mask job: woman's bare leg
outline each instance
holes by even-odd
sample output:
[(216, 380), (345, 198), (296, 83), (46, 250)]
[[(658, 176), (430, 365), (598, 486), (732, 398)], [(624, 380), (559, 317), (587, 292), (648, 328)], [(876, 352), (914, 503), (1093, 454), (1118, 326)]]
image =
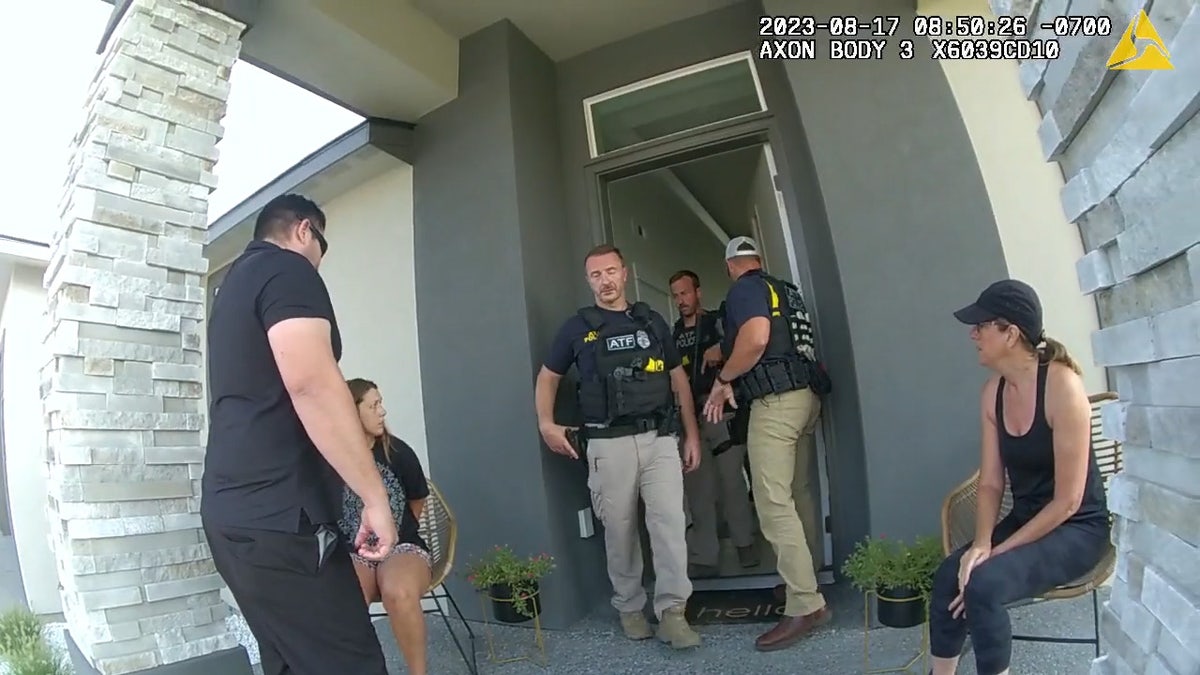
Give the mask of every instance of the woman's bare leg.
[(949, 658), (932, 657), (932, 675), (955, 675), (957, 666), (959, 661), (959, 657)]
[(377, 571), (361, 562), (354, 560), (354, 568), (368, 608), (373, 603), (379, 601), (380, 597), (379, 587), (377, 581)]
[(421, 598), (428, 592), (431, 581), (430, 570), (424, 559), (418, 555), (410, 553), (401, 553), (388, 557), (377, 569), (378, 584), (393, 632), (408, 667), (408, 672), (413, 675), (427, 675), (426, 652), (426, 626), (424, 614), (421, 607)]

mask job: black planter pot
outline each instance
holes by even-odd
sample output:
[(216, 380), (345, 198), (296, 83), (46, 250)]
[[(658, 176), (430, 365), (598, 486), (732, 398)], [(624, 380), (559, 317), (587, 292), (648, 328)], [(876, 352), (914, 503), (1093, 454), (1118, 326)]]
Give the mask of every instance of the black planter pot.
[(908, 628), (920, 625), (926, 621), (927, 611), (925, 599), (915, 590), (905, 587), (888, 589), (879, 589), (876, 594), (877, 618), (882, 625), (895, 628)]
[(535, 616), (540, 616), (540, 587), (535, 583), (530, 597), (526, 599), (524, 608), (530, 615), (526, 615), (518, 612), (514, 604), (512, 588), (506, 584), (495, 584), (490, 587), (489, 597), (492, 601), (493, 613), (497, 621), (514, 624), (529, 621)]

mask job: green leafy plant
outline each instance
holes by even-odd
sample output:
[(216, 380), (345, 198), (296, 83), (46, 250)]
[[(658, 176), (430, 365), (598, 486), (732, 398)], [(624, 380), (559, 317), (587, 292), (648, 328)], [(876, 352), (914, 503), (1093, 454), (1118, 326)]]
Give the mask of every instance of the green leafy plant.
[(479, 559), (467, 565), (467, 581), (479, 590), (491, 591), (494, 586), (506, 587), (511, 590), (511, 602), (515, 611), (524, 616), (532, 618), (533, 614), (531, 600), (538, 589), (538, 581), (555, 568), (553, 557), (545, 553), (524, 558), (517, 556), (508, 545), (497, 545)]
[(843, 564), (842, 571), (854, 587), (865, 592), (908, 588), (927, 599), (932, 588), (932, 576), (944, 557), (940, 541), (934, 537), (916, 537), (911, 545), (881, 536), (877, 538), (869, 537), (856, 545), (855, 549)]
[(43, 640), (27, 644), (4, 657), (8, 666), (8, 672), (12, 675), (70, 675), (73, 671), (63, 659), (61, 655), (54, 650)]
[(0, 614), (0, 655), (9, 655), (26, 648), (31, 643), (43, 641), (43, 626), (41, 621), (30, 611), (24, 608), (12, 608)]
[(0, 658), (6, 662), (9, 675), (69, 675), (72, 671), (65, 662), (63, 656), (50, 646), (44, 635), (42, 622), (27, 608), (12, 608), (0, 615)]

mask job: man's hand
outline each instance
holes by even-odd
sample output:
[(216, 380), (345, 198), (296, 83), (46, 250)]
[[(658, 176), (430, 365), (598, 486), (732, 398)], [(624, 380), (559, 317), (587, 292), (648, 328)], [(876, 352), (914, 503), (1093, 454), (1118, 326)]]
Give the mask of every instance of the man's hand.
[(720, 366), (724, 360), (719, 344), (711, 346), (705, 350), (702, 357), (703, 361), (701, 372), (705, 372), (709, 368)]
[(706, 420), (714, 424), (720, 423), (725, 416), (725, 407), (727, 403), (734, 408), (737, 408), (731, 384), (723, 384), (717, 381), (713, 387), (704, 406), (703, 413)]
[(700, 444), (698, 437), (694, 436), (688, 436), (684, 438), (683, 447), (683, 468), (685, 473), (690, 473), (699, 467), (701, 461)]
[(551, 451), (561, 455), (569, 457), (573, 459), (578, 459), (578, 455), (570, 443), (567, 437), (567, 430), (573, 428), (551, 423), (549, 424), (539, 425), (539, 430), (544, 441)]
[(397, 543), (398, 539), (395, 518), (387, 501), (379, 503), (373, 503), (364, 507), (361, 518), (361, 524), (354, 543), (358, 554), (369, 560), (376, 561), (381, 561), (388, 556)]

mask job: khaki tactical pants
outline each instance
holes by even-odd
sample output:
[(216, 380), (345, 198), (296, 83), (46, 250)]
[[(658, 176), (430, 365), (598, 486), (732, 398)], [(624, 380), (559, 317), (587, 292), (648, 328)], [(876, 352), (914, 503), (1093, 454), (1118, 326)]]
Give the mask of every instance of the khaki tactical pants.
[(763, 536), (770, 542), (776, 554), (778, 571), (788, 588), (784, 613), (789, 616), (805, 615), (824, 607), (825, 600), (818, 590), (814, 560), (821, 558), (819, 515), (815, 499), (807, 498), (798, 506), (795, 497), (801, 486), (806, 488), (802, 494), (814, 495), (817, 476), (811, 469), (815, 452), (813, 433), (820, 413), (820, 400), (808, 388), (776, 395), (768, 395), (753, 402), (751, 406), (747, 446), (756, 504)]
[(749, 547), (754, 543), (753, 516), (747, 486), (743, 477), (743, 462), (746, 452), (745, 445), (735, 445), (715, 457), (712, 453), (715, 448), (730, 438), (725, 420), (716, 424), (700, 419), (701, 463), (695, 471), (684, 475), (684, 486), (692, 524), (687, 533), (689, 563), (716, 567), (719, 563), (718, 516), (717, 503), (719, 497), (733, 544), (738, 547)]
[(621, 613), (642, 611), (647, 600), (643, 582), (643, 560), (638, 521), (638, 496), (645, 503), (645, 521), (650, 540), (655, 577), (654, 612), (660, 619), (664, 610), (685, 605), (692, 592), (692, 586), (687, 574), (682, 466), (677, 436), (660, 436), (652, 432), (611, 439), (589, 439), (587, 449), (589, 472), (588, 484), (595, 514), (604, 527), (607, 568), (614, 592), (612, 604)]

